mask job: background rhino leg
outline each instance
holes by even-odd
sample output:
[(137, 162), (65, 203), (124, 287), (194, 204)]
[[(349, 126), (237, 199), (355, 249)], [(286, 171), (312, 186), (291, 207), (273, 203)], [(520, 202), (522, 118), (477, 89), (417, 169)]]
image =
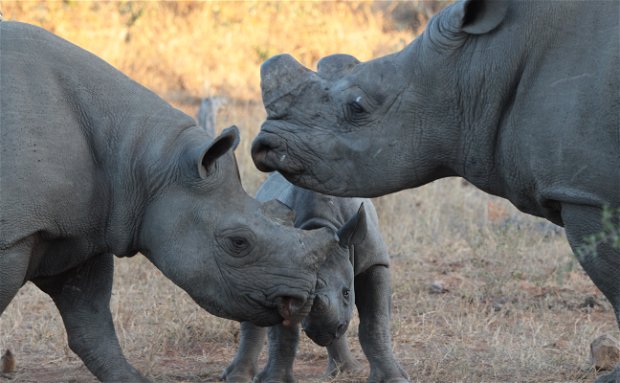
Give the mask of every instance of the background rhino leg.
[(361, 345), (370, 365), (369, 382), (386, 382), (395, 383), (408, 382), (408, 375), (399, 365), (392, 352), (390, 328), (391, 296), (391, 281), (389, 269), (382, 265), (377, 265), (356, 276), (354, 281), (356, 302), (360, 320), (359, 335)]
[[(586, 238), (606, 233), (602, 221), (602, 210), (594, 207), (568, 204), (562, 204), (562, 218), (564, 222), (568, 240), (581, 265), (596, 285), (603, 293), (611, 303), (614, 309), (617, 321), (620, 327), (620, 249), (614, 247), (610, 241), (598, 240), (595, 251), (584, 251), (583, 245), (589, 245)], [(598, 379), (596, 383), (611, 382), (620, 382), (620, 365), (618, 365), (613, 372)], [(620, 224), (617, 220), (610, 223), (615, 226), (614, 230), (618, 230)]]
[(227, 382), (242, 383), (251, 382), (258, 370), (258, 361), (259, 355), (263, 347), (267, 329), (263, 327), (259, 327), (249, 322), (240, 322), (240, 340), (238, 349), (234, 359), (231, 363), (224, 371), (221, 378)]
[(100, 380), (106, 382), (145, 382), (149, 381), (127, 362), (122, 353), (115, 331), (109, 306), (113, 279), (113, 254), (104, 254), (91, 258), (81, 265), (57, 276), (51, 277), (39, 278), (33, 281), (42, 290), (51, 296), (61, 314), (67, 333), (69, 346), (82, 360), (90, 371)]
[(299, 324), (293, 324), (289, 326), (276, 325), (269, 328), (269, 353), (267, 365), (263, 371), (255, 378), (254, 383), (267, 383), (272, 382), (293, 383), (296, 381), (293, 375), (293, 365), (299, 340), (300, 330)]
[(33, 240), (27, 239), (5, 250), (0, 250), (0, 314), (4, 311), (23, 284), (27, 271), (30, 258), (30, 254)]
[(347, 341), (346, 336), (344, 335), (335, 340), (331, 344), (327, 346), (328, 356), (328, 366), (325, 374), (328, 376), (334, 377), (340, 373), (358, 373), (362, 371), (362, 365), (356, 361), (350, 351)]

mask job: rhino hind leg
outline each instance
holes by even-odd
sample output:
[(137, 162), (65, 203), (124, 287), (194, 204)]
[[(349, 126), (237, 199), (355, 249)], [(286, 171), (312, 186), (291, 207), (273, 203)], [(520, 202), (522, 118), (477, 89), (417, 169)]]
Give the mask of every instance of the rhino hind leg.
[(361, 373), (363, 369), (362, 365), (357, 361), (355, 359), (351, 353), (347, 341), (345, 334), (338, 339), (337, 339), (331, 344), (327, 346), (328, 356), (328, 365), (325, 376), (334, 377), (342, 373), (347, 374), (354, 374)]
[(0, 314), (2, 314), (13, 298), (24, 283), (28, 267), (32, 245), (32, 239), (26, 239), (11, 247), (5, 250), (0, 250)]
[(244, 383), (251, 382), (258, 371), (258, 359), (263, 347), (267, 329), (263, 327), (259, 327), (249, 322), (240, 322), (240, 340), (237, 352), (232, 362), (223, 372), (221, 379), (227, 382), (234, 383)]
[(69, 346), (82, 360), (90, 371), (100, 380), (104, 382), (148, 382), (148, 380), (129, 364), (123, 355), (115, 331), (109, 306), (113, 279), (113, 254), (104, 254), (90, 259), (81, 265), (57, 276), (40, 278), (33, 281), (39, 288), (51, 296), (61, 315), (67, 332)]
[(389, 269), (381, 265), (376, 265), (356, 276), (354, 281), (355, 289), (356, 305), (360, 319), (359, 330), (360, 343), (370, 365), (370, 373), (368, 381), (374, 383), (404, 383), (409, 381), (408, 375), (399, 365), (392, 351), (390, 328), (391, 294), (391, 279)]

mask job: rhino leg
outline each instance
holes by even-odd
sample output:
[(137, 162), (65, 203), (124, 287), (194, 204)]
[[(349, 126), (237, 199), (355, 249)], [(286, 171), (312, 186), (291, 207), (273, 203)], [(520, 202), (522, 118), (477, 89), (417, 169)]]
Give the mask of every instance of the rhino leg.
[(270, 327), (269, 332), (269, 354), (267, 364), (263, 371), (256, 376), (254, 383), (292, 383), (296, 382), (292, 371), (300, 334), (300, 327), (297, 323), (286, 327), (280, 324)]
[(392, 351), (390, 328), (391, 294), (391, 280), (388, 267), (377, 265), (356, 276), (354, 282), (355, 288), (356, 304), (360, 320), (359, 331), (360, 343), (370, 365), (369, 382), (375, 383), (397, 383), (408, 382), (408, 375), (399, 365)]
[[(583, 253), (582, 246), (588, 242), (585, 238), (605, 232), (601, 219), (601, 209), (587, 206), (564, 204), (562, 208), (562, 215), (568, 240), (580, 263), (595, 284), (603, 293), (611, 303), (614, 309), (617, 321), (620, 327), (620, 249), (616, 248), (609, 242), (600, 241), (594, 253)], [(618, 365), (613, 372), (598, 379), (596, 383), (611, 382), (620, 382), (620, 365)], [(620, 222), (615, 222), (615, 225), (620, 225)]]
[(24, 283), (29, 263), (32, 244), (32, 239), (27, 239), (5, 250), (0, 250), (0, 314), (4, 311), (13, 298)]
[(258, 370), (258, 358), (263, 346), (267, 329), (263, 327), (259, 327), (249, 322), (240, 322), (240, 341), (238, 350), (232, 362), (223, 372), (221, 379), (227, 382), (242, 383), (251, 382)]
[(328, 376), (334, 377), (341, 373), (360, 373), (363, 369), (361, 364), (357, 362), (351, 353), (345, 336), (344, 335), (335, 340), (331, 344), (327, 346), (328, 356), (328, 366), (325, 374)]
[(39, 278), (33, 281), (42, 290), (51, 296), (61, 315), (67, 332), (69, 346), (82, 360), (90, 371), (100, 380), (104, 382), (147, 382), (149, 381), (127, 362), (121, 350), (115, 331), (109, 306), (113, 279), (113, 254), (103, 254), (89, 259), (81, 265), (57, 276), (51, 277)]

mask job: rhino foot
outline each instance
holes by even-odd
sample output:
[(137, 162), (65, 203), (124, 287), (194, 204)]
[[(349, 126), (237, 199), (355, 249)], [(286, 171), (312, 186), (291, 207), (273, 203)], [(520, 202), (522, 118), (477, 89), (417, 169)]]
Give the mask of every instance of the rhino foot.
[(254, 375), (256, 374), (257, 368), (255, 365), (240, 365), (233, 362), (223, 372), (220, 378), (223, 381), (231, 383), (247, 383), (252, 382)]
[(277, 374), (273, 374), (269, 369), (264, 370), (254, 378), (253, 383), (295, 383), (297, 382), (291, 373)]
[(409, 377), (407, 373), (399, 366), (397, 371), (390, 373), (386, 373), (382, 371), (371, 371), (368, 381), (370, 383), (409, 383)]

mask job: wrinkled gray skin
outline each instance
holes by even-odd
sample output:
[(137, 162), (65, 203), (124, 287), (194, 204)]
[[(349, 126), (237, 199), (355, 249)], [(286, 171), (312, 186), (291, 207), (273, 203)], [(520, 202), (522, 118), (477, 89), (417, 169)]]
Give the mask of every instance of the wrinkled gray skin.
[(185, 115), (93, 55), (37, 27), (21, 23), (1, 21), (0, 28), (0, 314), (22, 286), (29, 280), (53, 298), (66, 326), (69, 345), (98, 379), (111, 382), (147, 380), (124, 359), (116, 336), (109, 307), (113, 274), (113, 254), (123, 258), (140, 252), (205, 309), (217, 316), (264, 325), (298, 321), (307, 315), (312, 304), (317, 272), (327, 253), (340, 246), (329, 229), (310, 232), (293, 228), (289, 210), (276, 203), (262, 204), (247, 195), (242, 188), (233, 151), (239, 140), (237, 127), (228, 128), (216, 138)]
[[(406, 382), (408, 377), (398, 364), (392, 352), (390, 329), (391, 288), (389, 268), (389, 257), (378, 227), (378, 219), (372, 203), (369, 199), (332, 197), (297, 187), (289, 183), (278, 173), (272, 173), (259, 190), (256, 198), (263, 201), (276, 199), (292, 208), (296, 215), (295, 226), (306, 229), (326, 227), (333, 230), (345, 224), (339, 232), (339, 238), (351, 238), (353, 254), (351, 258), (337, 254), (330, 254), (325, 264), (321, 267), (315, 300), (309, 315), (302, 322), (303, 329), (315, 343), (327, 347), (328, 353), (327, 375), (334, 376), (340, 372), (357, 372), (361, 370), (361, 366), (352, 355), (343, 335), (350, 317), (354, 298), (360, 318), (359, 339), (371, 367), (371, 381)], [(254, 382), (295, 382), (292, 371), (299, 333), (299, 329), (280, 325), (269, 330), (269, 359), (266, 368), (256, 376)], [(263, 345), (266, 330), (242, 322), (240, 346), (235, 359), (225, 371), (223, 377), (229, 382), (249, 382), (256, 373), (258, 357)], [(349, 273), (354, 274), (355, 293), (346, 298), (341, 292), (347, 287)], [(357, 226), (356, 232), (345, 234), (352, 226)], [(344, 257), (347, 261), (347, 266), (341, 262)], [(358, 209), (363, 215), (358, 219)]]
[[(273, 57), (261, 66), (263, 99), (268, 116), (252, 147), (254, 163), (263, 171), (277, 170), (295, 184), (324, 193), (343, 196), (376, 196), (415, 187), (443, 177), (461, 176), (484, 191), (507, 198), (521, 211), (545, 218), (565, 228), (569, 242), (589, 276), (610, 301), (620, 322), (620, 251), (607, 243), (599, 244), (595, 255), (580, 252), (587, 236), (602, 232), (602, 208), (620, 209), (620, 29), (620, 1), (514, 1), (464, 1), (449, 6), (432, 18), (424, 32), (402, 51), (362, 63), (348, 55), (334, 55), (321, 59), (316, 73), (304, 67), (287, 54)], [(603, 381), (620, 381), (619, 367)]]

